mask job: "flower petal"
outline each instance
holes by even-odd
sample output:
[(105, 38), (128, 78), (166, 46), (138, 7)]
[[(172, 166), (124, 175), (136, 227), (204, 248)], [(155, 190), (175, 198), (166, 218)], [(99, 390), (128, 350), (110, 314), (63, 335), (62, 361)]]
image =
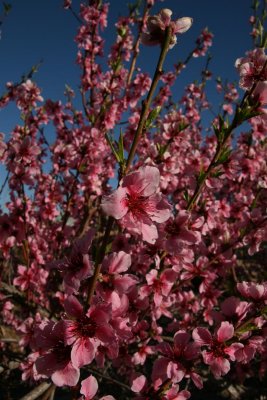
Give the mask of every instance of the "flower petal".
[(107, 215), (112, 216), (116, 219), (120, 219), (127, 214), (128, 210), (128, 208), (125, 201), (127, 192), (125, 188), (119, 187), (118, 189), (114, 191), (111, 195), (107, 196), (103, 196), (101, 204), (101, 206), (103, 210)]
[(98, 388), (98, 383), (95, 377), (91, 375), (90, 376), (81, 382), (81, 388), (80, 393), (85, 396), (85, 398), (86, 400), (90, 400), (94, 397), (97, 392)]
[(76, 340), (71, 351), (71, 358), (72, 362), (75, 367), (80, 368), (85, 365), (89, 365), (93, 360), (95, 356), (95, 349), (91, 342), (88, 338), (81, 338), (77, 340)]
[(159, 170), (155, 167), (146, 166), (133, 172), (126, 176), (123, 180), (122, 186), (123, 188), (127, 187), (131, 193), (132, 192), (137, 193), (141, 196), (148, 197), (155, 193), (159, 185), (160, 179), (160, 175)]
[(69, 362), (65, 367), (64, 369), (58, 370), (52, 374), (51, 378), (53, 382), (55, 385), (60, 387), (65, 385), (68, 386), (74, 386), (78, 383), (80, 375), (80, 371), (73, 366), (71, 362)]
[(173, 27), (175, 35), (177, 33), (181, 34), (186, 32), (192, 26), (193, 20), (192, 18), (188, 17), (182, 17), (184, 18), (177, 19), (174, 23), (174, 27)]
[(217, 338), (219, 342), (224, 342), (232, 338), (234, 334), (234, 328), (232, 324), (231, 324), (227, 321), (223, 321), (221, 324), (221, 325), (217, 332)]
[(192, 336), (194, 340), (197, 344), (201, 346), (206, 345), (210, 345), (212, 341), (212, 337), (210, 333), (207, 329), (199, 327), (199, 328), (194, 329)]

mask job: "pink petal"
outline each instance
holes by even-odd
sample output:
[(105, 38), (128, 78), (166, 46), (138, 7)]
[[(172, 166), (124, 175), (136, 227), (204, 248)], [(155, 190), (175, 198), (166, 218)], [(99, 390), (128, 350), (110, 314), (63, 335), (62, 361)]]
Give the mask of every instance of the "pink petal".
[(89, 365), (93, 360), (95, 356), (95, 349), (89, 338), (81, 338), (77, 340), (76, 340), (71, 351), (71, 358), (72, 362), (75, 367), (80, 368), (85, 365)]
[(186, 346), (190, 339), (190, 335), (184, 331), (177, 331), (174, 337), (174, 343), (175, 347), (184, 349), (185, 345)]
[(207, 329), (199, 327), (199, 328), (194, 329), (192, 336), (196, 343), (201, 346), (211, 344), (212, 340), (212, 337), (210, 333)]
[(63, 329), (64, 335), (64, 341), (65, 345), (72, 345), (75, 341), (77, 338), (77, 336), (75, 332), (77, 328), (77, 322), (72, 320), (64, 320), (64, 331)]
[(120, 219), (127, 214), (128, 210), (128, 208), (125, 201), (127, 192), (125, 188), (120, 187), (110, 195), (108, 196), (103, 196), (101, 204), (101, 206), (103, 210), (107, 215), (112, 216), (116, 219)]
[(220, 327), (217, 332), (217, 338), (219, 342), (223, 342), (228, 340), (232, 338), (234, 334), (234, 326), (227, 321), (223, 321), (225, 322), (222, 322)]
[(200, 349), (198, 344), (193, 342), (187, 345), (184, 351), (184, 357), (188, 360), (192, 360), (198, 357), (199, 353), (200, 353)]
[(129, 268), (131, 265), (131, 256), (123, 251), (121, 251), (117, 253), (113, 253), (108, 259), (109, 269), (109, 273), (112, 274), (126, 272)]
[(110, 325), (104, 325), (97, 329), (96, 334), (97, 338), (103, 343), (107, 345), (110, 345), (116, 340), (114, 331), (113, 330)]
[(162, 21), (166, 27), (167, 26), (168, 26), (171, 20), (172, 11), (170, 9), (164, 8), (166, 9), (162, 9), (159, 13), (159, 16)]
[(114, 280), (114, 287), (118, 292), (120, 294), (127, 293), (130, 287), (137, 284), (138, 283), (138, 279), (134, 276), (129, 274), (125, 274), (122, 276), (116, 277)]
[(230, 368), (230, 364), (228, 360), (222, 357), (217, 357), (217, 359), (216, 357), (211, 365), (210, 364), (211, 371), (213, 374), (215, 378), (219, 378), (221, 376), (225, 375), (229, 372)]
[(170, 361), (168, 364), (167, 369), (167, 375), (169, 379), (176, 383), (180, 382), (183, 378), (185, 374), (185, 371), (183, 366), (179, 363)]
[(82, 316), (83, 312), (83, 308), (82, 306), (75, 296), (71, 295), (66, 298), (64, 302), (64, 306), (65, 310), (69, 316), (79, 319)]
[(266, 105), (267, 103), (267, 81), (262, 81), (258, 82), (255, 88), (253, 93), (253, 97), (255, 97), (262, 105)]
[(234, 315), (236, 313), (238, 305), (240, 304), (240, 300), (237, 298), (233, 296), (232, 296), (223, 301), (223, 302), (221, 305), (221, 309), (224, 315), (230, 317)]
[(75, 277), (81, 281), (87, 278), (93, 274), (93, 265), (90, 259), (88, 254), (83, 254), (82, 258), (83, 262), (79, 271), (75, 273)]
[(144, 240), (149, 243), (154, 244), (156, 240), (158, 237), (158, 232), (156, 227), (148, 217), (144, 214), (140, 215), (139, 221), (133, 216), (131, 212), (128, 213), (128, 214), (123, 217), (122, 223), (123, 225), (130, 233), (142, 235), (143, 240)]
[(95, 232), (95, 230), (93, 229), (89, 229), (84, 236), (79, 239), (77, 239), (74, 243), (72, 251), (72, 255), (74, 255), (77, 253), (83, 254), (87, 254), (92, 242)]
[(152, 221), (154, 221), (158, 223), (162, 223), (168, 220), (171, 216), (171, 207), (167, 200), (160, 195), (159, 194), (155, 194), (155, 195), (150, 196), (146, 203), (146, 211)]
[(91, 375), (90, 376), (81, 382), (81, 388), (80, 393), (85, 396), (85, 400), (89, 400), (93, 399), (93, 398), (97, 392), (98, 388), (98, 383), (95, 377)]
[(192, 18), (188, 17), (182, 17), (184, 18), (177, 19), (174, 24), (174, 33), (178, 33), (181, 34), (186, 32), (192, 26), (193, 20)]
[(60, 362), (57, 361), (57, 359), (56, 354), (52, 353), (48, 353), (38, 358), (35, 363), (36, 369), (38, 373), (39, 374), (44, 375), (48, 377), (50, 377), (56, 370), (64, 368), (69, 361), (68, 360), (64, 360)]
[(144, 387), (146, 383), (146, 377), (143, 375), (138, 375), (140, 376), (136, 376), (132, 381), (131, 390), (136, 393), (140, 393)]
[(80, 373), (79, 369), (74, 368), (71, 362), (69, 362), (65, 367), (64, 369), (56, 371), (56, 372), (52, 374), (51, 378), (53, 382), (55, 385), (60, 387), (65, 385), (68, 386), (74, 386), (78, 383), (80, 375)]
[(190, 376), (193, 382), (198, 389), (202, 389), (203, 387), (203, 382), (201, 376), (196, 373), (192, 372), (191, 374), (190, 372)]
[(152, 224), (149, 224), (143, 223), (141, 227), (141, 232), (143, 240), (151, 244), (154, 244), (158, 238), (158, 232), (156, 226)]
[(138, 193), (141, 196), (148, 197), (155, 193), (159, 185), (160, 179), (160, 175), (159, 170), (155, 167), (145, 166), (136, 171), (133, 172), (126, 176), (123, 180), (122, 186), (123, 188), (127, 187), (130, 192)]
[(235, 353), (241, 349), (245, 348), (243, 347), (245, 346), (241, 343), (232, 343), (230, 346), (224, 349), (224, 352), (229, 355), (230, 359), (233, 361), (235, 361), (236, 358)]
[(158, 358), (154, 363), (152, 373), (152, 380), (155, 384), (156, 381), (158, 384), (160, 379), (160, 384), (167, 380), (167, 368), (169, 363), (169, 359), (165, 358)]
[(259, 300), (264, 294), (265, 290), (264, 285), (251, 283), (249, 289), (249, 293), (252, 298), (256, 300)]

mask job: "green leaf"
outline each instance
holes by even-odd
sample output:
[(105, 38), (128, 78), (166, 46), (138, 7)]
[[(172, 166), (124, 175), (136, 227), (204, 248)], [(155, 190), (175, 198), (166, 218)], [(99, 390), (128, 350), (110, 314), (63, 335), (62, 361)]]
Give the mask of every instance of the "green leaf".
[(108, 143), (111, 149), (111, 150), (117, 161), (118, 162), (120, 162), (120, 158), (118, 153), (115, 148), (112, 140), (107, 133), (105, 136)]
[(217, 178), (221, 176), (223, 173), (223, 171), (219, 170), (214, 172), (211, 174), (211, 177)]
[(123, 135), (122, 130), (120, 130), (120, 134), (118, 144), (118, 152), (120, 159), (121, 162), (124, 162), (124, 150)]
[(11, 10), (12, 9), (12, 5), (8, 3), (3, 2), (4, 12), (5, 16), (7, 16)]
[(179, 133), (189, 127), (190, 124), (182, 122), (180, 124), (179, 122), (178, 129), (178, 133)]
[(198, 184), (200, 184), (205, 180), (206, 176), (206, 172), (202, 169), (201, 169), (197, 178)]
[(188, 203), (190, 199), (190, 197), (187, 189), (185, 189), (185, 191), (183, 193), (184, 200)]
[(156, 107), (152, 110), (150, 112), (147, 118), (145, 125), (145, 129), (147, 129), (151, 127), (154, 121), (158, 116), (161, 110), (161, 106), (158, 106)]
[(216, 162), (216, 165), (219, 165), (224, 163), (228, 161), (232, 151), (232, 149), (228, 147), (225, 147), (222, 152), (220, 156)]
[(249, 322), (245, 324), (236, 330), (236, 333), (239, 334), (244, 334), (244, 333), (260, 329), (256, 326), (256, 325), (250, 322)]

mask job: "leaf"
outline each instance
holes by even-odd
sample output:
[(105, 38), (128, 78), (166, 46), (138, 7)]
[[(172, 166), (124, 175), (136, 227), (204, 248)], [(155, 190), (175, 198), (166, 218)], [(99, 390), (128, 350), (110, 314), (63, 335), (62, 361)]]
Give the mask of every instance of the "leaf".
[(228, 161), (232, 151), (232, 149), (228, 147), (225, 147), (222, 151), (221, 155), (220, 156), (216, 162), (216, 165), (218, 165), (226, 163)]
[(120, 134), (118, 144), (118, 153), (121, 161), (124, 161), (124, 150), (123, 135), (122, 130), (120, 130)]
[(201, 169), (197, 178), (198, 184), (200, 184), (205, 180), (206, 176), (206, 172), (202, 169)]
[(105, 136), (108, 143), (111, 149), (111, 150), (117, 161), (118, 162), (120, 162), (120, 158), (118, 153), (115, 148), (112, 140), (107, 133)]
[(12, 9), (12, 5), (8, 3), (3, 2), (4, 11), (4, 15), (7, 16), (11, 10)]
[(188, 203), (190, 198), (189, 194), (187, 189), (185, 189), (185, 191), (183, 193), (184, 200)]
[(244, 333), (260, 329), (254, 324), (249, 322), (245, 324), (236, 330), (236, 333), (239, 334), (244, 334)]
[(150, 112), (147, 118), (145, 125), (145, 129), (147, 129), (151, 126), (153, 122), (158, 116), (161, 110), (161, 108), (162, 107), (158, 106), (156, 107), (152, 110)]

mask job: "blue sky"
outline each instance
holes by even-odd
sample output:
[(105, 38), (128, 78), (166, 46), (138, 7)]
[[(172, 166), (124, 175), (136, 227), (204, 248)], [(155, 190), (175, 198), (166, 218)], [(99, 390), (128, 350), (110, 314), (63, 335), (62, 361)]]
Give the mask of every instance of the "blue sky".
[[(9, 0), (12, 4), (12, 9), (2, 28), (2, 38), (0, 42), (1, 66), (1, 74), (0, 89), (3, 90), (5, 82), (10, 80), (14, 81), (19, 80), (21, 75), (42, 59), (43, 63), (35, 79), (43, 91), (44, 97), (62, 98), (65, 82), (75, 89), (79, 82), (79, 68), (75, 65), (76, 49), (74, 38), (77, 28), (77, 22), (69, 12), (63, 10), (62, 6), (63, 0)], [(195, 39), (203, 27), (208, 26), (215, 36), (214, 41), (212, 66), (215, 74), (230, 79), (238, 79), (234, 67), (235, 59), (243, 55), (245, 51), (251, 48), (248, 19), (251, 13), (250, 6), (251, 0), (226, 0), (222, 1), (206, 0), (168, 0), (156, 5), (155, 12), (164, 7), (169, 7), (173, 12), (175, 17), (186, 16), (193, 17), (194, 23), (192, 27), (186, 34), (179, 36), (179, 45), (174, 47), (168, 55), (167, 64), (171, 65), (181, 59), (185, 58), (188, 52), (193, 48)], [(110, 0), (110, 16), (106, 46), (107, 50), (115, 36), (114, 24), (117, 15), (127, 12), (127, 4), (129, 0)], [(158, 48), (146, 48), (143, 51), (139, 64), (148, 70), (153, 69), (153, 62), (158, 55)], [(198, 78), (198, 71), (203, 67), (203, 58), (193, 61), (185, 76), (192, 80)], [(74, 9), (79, 9), (79, 0), (73, 0)]]
[[(78, 92), (80, 70), (75, 63), (77, 49), (74, 38), (77, 31), (78, 23), (71, 13), (62, 9), (63, 0), (9, 0), (13, 7), (2, 27), (2, 37), (0, 41), (0, 53), (1, 57), (0, 72), (0, 94), (4, 92), (6, 81), (18, 81), (23, 73), (27, 73), (33, 65), (44, 60), (35, 78), (44, 98), (49, 98), (53, 100), (62, 99), (66, 83)], [(211, 51), (213, 56), (211, 67), (215, 76), (220, 76), (229, 80), (238, 80), (238, 76), (234, 67), (234, 61), (252, 47), (252, 41), (249, 35), (250, 27), (248, 20), (252, 12), (250, 0), (226, 0), (222, 1), (206, 0), (168, 0), (157, 3), (153, 10), (154, 14), (164, 7), (172, 9), (174, 18), (185, 16), (193, 17), (194, 21), (192, 28), (186, 33), (178, 37), (178, 44), (169, 53), (165, 64), (166, 69), (179, 61), (184, 60), (189, 52), (194, 48), (195, 40), (203, 28), (207, 26), (214, 34), (214, 45)], [(127, 13), (127, 4), (131, 0), (110, 0), (110, 15), (108, 27), (105, 33), (106, 41), (105, 50), (109, 49), (115, 37), (115, 30), (114, 26), (117, 16)], [(185, 84), (200, 78), (200, 72), (206, 62), (203, 58), (193, 59), (189, 67), (180, 77), (177, 86), (177, 99)], [(142, 47), (142, 52), (137, 64), (145, 71), (152, 73), (159, 54), (159, 47)], [(8, 134), (18, 121), (18, 113), (13, 106), (0, 111), (0, 131)], [(78, 11), (80, 1), (73, 0), (73, 8)], [(209, 83), (211, 89), (213, 84)]]

